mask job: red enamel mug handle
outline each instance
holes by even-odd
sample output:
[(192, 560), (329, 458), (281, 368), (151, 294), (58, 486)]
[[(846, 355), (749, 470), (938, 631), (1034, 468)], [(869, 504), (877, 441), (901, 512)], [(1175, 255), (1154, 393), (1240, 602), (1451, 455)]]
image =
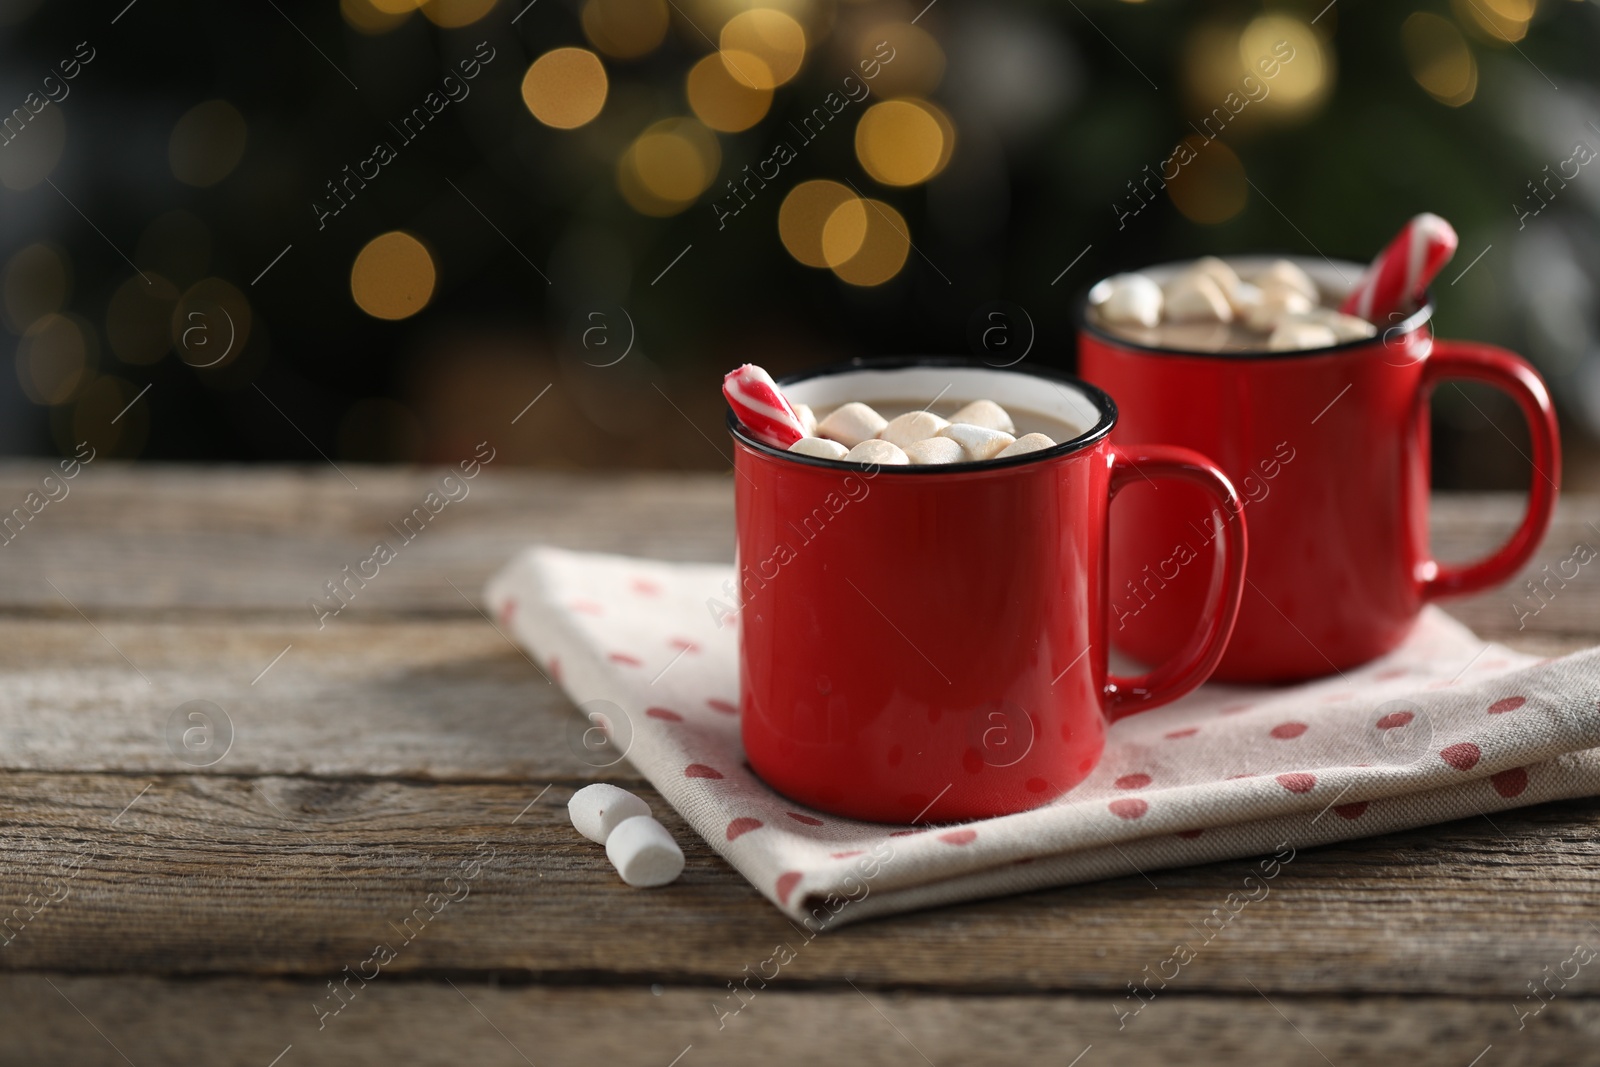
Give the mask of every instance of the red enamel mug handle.
[(1556, 416), (1545, 384), (1533, 367), (1518, 355), (1494, 346), (1472, 342), (1439, 340), (1425, 361), (1418, 410), (1425, 410), (1429, 398), (1440, 383), (1450, 379), (1472, 380), (1490, 385), (1510, 396), (1520, 408), (1530, 431), (1532, 473), (1527, 507), (1521, 522), (1508, 541), (1487, 558), (1468, 564), (1455, 565), (1429, 561), (1419, 575), (1423, 599), (1469, 593), (1502, 583), (1516, 574), (1535, 552), (1552, 519), (1560, 477), (1560, 443)]
[(1226, 475), (1203, 455), (1185, 448), (1144, 444), (1131, 450), (1111, 449), (1111, 496), (1135, 482), (1165, 479), (1188, 482), (1209, 491), (1220, 507), (1213, 512), (1213, 522), (1221, 521), (1221, 533), (1211, 540), (1217, 558), (1197, 632), (1173, 658), (1143, 675), (1132, 677), (1106, 676), (1104, 706), (1111, 721), (1172, 702), (1194, 690), (1210, 676), (1223, 656), (1237, 617), (1245, 580), (1247, 540), (1242, 501)]

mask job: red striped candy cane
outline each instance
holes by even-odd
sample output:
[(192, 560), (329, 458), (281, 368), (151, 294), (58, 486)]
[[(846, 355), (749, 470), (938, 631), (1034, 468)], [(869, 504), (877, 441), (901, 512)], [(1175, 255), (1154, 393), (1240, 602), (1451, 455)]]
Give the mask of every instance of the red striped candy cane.
[(805, 435), (799, 417), (766, 370), (752, 364), (745, 364), (725, 375), (722, 389), (724, 396), (740, 422), (757, 438), (776, 447), (786, 449)]
[(1457, 235), (1448, 222), (1433, 213), (1423, 213), (1410, 220), (1395, 238), (1374, 261), (1340, 307), (1340, 311), (1379, 324), (1386, 322), (1394, 312), (1408, 313), (1423, 301), (1428, 286), (1453, 255), (1458, 245)]

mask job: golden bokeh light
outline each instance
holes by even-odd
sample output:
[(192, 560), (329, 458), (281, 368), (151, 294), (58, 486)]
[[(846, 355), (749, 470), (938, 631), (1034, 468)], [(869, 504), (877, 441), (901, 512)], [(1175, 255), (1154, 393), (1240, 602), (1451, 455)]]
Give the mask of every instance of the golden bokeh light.
[(1523, 40), (1536, 10), (1538, 0), (1452, 0), (1452, 8), (1461, 23), (1472, 28), (1485, 38), (1498, 43), (1513, 43)]
[(1478, 77), (1476, 61), (1460, 29), (1449, 20), (1427, 12), (1413, 12), (1401, 26), (1402, 43), (1412, 75), (1419, 85), (1435, 99), (1449, 106), (1458, 107), (1470, 101), (1475, 95)]
[(403, 231), (391, 231), (372, 239), (357, 256), (351, 269), (351, 294), (358, 306), (372, 317), (388, 320), (402, 320), (421, 311), (431, 299), (436, 284), (436, 271), (431, 255), (419, 239)]
[(600, 59), (593, 53), (580, 48), (562, 47), (547, 52), (534, 61), (524, 76), (521, 89), (524, 103), (536, 119), (548, 126), (560, 129), (573, 129), (584, 125), (599, 115), (607, 98), (608, 80)]
[[(1334, 66), (1329, 46), (1322, 41), (1312, 26), (1296, 17), (1280, 14), (1266, 14), (1253, 19), (1240, 34), (1237, 51), (1241, 80), (1246, 73), (1270, 89), (1267, 95), (1251, 102), (1250, 107), (1281, 116), (1298, 116), (1312, 111), (1326, 99), (1332, 88)], [(1266, 79), (1260, 65), (1263, 59), (1278, 61), (1276, 76)]]
[(423, 5), (424, 0), (368, 0), (372, 7), (383, 14), (394, 15), (404, 15), (420, 9)]
[(938, 174), (949, 160), (953, 148), (954, 128), (940, 110), (928, 102), (912, 98), (904, 98), (875, 103), (862, 115), (855, 132), (855, 150), (863, 168), (876, 180), (886, 185), (905, 186), (924, 182)]
[[(791, 189), (780, 206), (778, 220), (780, 237), (787, 251), (799, 262), (809, 267), (826, 268), (833, 265), (824, 252), (823, 241), (824, 228), (836, 209), (848, 202), (857, 199), (856, 194), (845, 185), (829, 180), (819, 179), (801, 182)], [(837, 261), (842, 262), (859, 251), (859, 241)], [(836, 241), (843, 235), (835, 234)]]
[(374, 35), (391, 31), (405, 22), (417, 6), (407, 0), (402, 0), (403, 10), (396, 12), (388, 9), (395, 5), (395, 0), (340, 0), (340, 13), (347, 25), (363, 34)]
[(711, 185), (721, 164), (721, 152), (715, 137), (703, 124), (689, 118), (671, 118), (650, 125), (624, 152), (618, 164), (618, 188), (629, 204), (640, 213), (658, 217), (674, 215), (686, 209)]
[(173, 306), (170, 324), (171, 344), (179, 359), (192, 367), (203, 369), (233, 362), (246, 345), (252, 326), (252, 311), (248, 300), (240, 290), (224, 279), (209, 276), (189, 287)]
[(169, 328), (174, 308), (180, 295), (176, 287), (164, 277), (146, 271), (143, 276), (133, 275), (120, 285), (109, 302), (106, 318), (106, 340), (111, 351), (122, 363), (144, 365), (158, 362), (169, 350), (172, 343)]
[(585, 35), (593, 46), (604, 54), (617, 59), (637, 59), (655, 50), (664, 40), (669, 24), (669, 13), (665, 0), (586, 0), (582, 8), (580, 18)]
[(19, 380), (28, 398), (39, 405), (56, 405), (68, 402), (92, 376), (95, 352), (92, 330), (75, 317), (62, 314), (49, 314), (32, 324), (24, 334), (17, 347), (16, 367)]
[(824, 257), (830, 260), (834, 274), (848, 284), (863, 287), (875, 286), (891, 280), (903, 268), (910, 248), (909, 231), (904, 218), (891, 206), (879, 200), (853, 198), (835, 209), (823, 227), (822, 248)]
[(705, 56), (694, 65), (687, 77), (687, 95), (692, 110), (707, 127), (722, 132), (739, 132), (756, 124), (767, 114), (772, 100), (772, 90), (763, 88), (756, 88), (732, 74), (730, 68), (746, 71), (767, 69), (760, 59), (745, 52), (726, 60), (718, 53)]
[(934, 36), (919, 26), (906, 22), (892, 22), (875, 25), (856, 36), (854, 55), (868, 57), (876, 55), (881, 42), (886, 42), (892, 51), (883, 54), (893, 55), (892, 61), (881, 65), (872, 86), (873, 92), (885, 98), (908, 95), (919, 96), (930, 94), (941, 83), (946, 67), (945, 53)]
[(1204, 224), (1219, 224), (1237, 215), (1247, 203), (1248, 185), (1242, 162), (1223, 140), (1209, 140), (1198, 135), (1184, 137), (1172, 156), (1182, 163), (1175, 177), (1167, 181), (1166, 189), (1177, 209), (1193, 222)]
[(428, 0), (419, 5), (424, 14), (430, 21), (443, 28), (458, 28), (473, 24), (481, 19), (495, 7), (496, 0)]
[(217, 184), (235, 169), (244, 153), (247, 139), (247, 128), (244, 118), (231, 103), (221, 99), (203, 102), (190, 109), (176, 122), (169, 139), (169, 163), (174, 177), (188, 185), (204, 188)]
[[(27, 191), (45, 181), (59, 163), (64, 151), (67, 133), (63, 107), (46, 105), (40, 112), (32, 115), (18, 133), (13, 133), (10, 140), (0, 149), (0, 184), (12, 191)], [(15, 130), (15, 118), (11, 129)]]
[(36, 243), (19, 250), (6, 264), (0, 286), (3, 290), (3, 306), (6, 322), (13, 332), (22, 333), (37, 320), (66, 306), (70, 293), (71, 281), (69, 268), (64, 253), (47, 244)]
[[(802, 25), (789, 15), (773, 8), (757, 8), (736, 14), (724, 24), (720, 34), (720, 49), (732, 75), (758, 88), (771, 89), (786, 83), (798, 73), (806, 52), (806, 38)], [(757, 70), (747, 66), (742, 69), (736, 66), (740, 54), (748, 54), (760, 59), (766, 70)]]

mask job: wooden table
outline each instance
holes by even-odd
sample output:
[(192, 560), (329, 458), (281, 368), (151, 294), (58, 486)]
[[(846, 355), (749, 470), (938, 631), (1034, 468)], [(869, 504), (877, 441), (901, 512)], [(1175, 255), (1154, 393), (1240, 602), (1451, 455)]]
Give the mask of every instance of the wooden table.
[[(596, 772), (568, 751), (569, 707), (482, 616), (477, 601), (485, 576), (528, 541), (695, 561), (731, 558), (731, 491), (726, 475), (614, 477), (487, 472), (320, 632), (307, 602), (423, 499), (430, 475), (376, 470), (193, 469), (94, 464), (0, 551), (0, 760), (0, 919), (0, 1064), (634, 1064), (653, 1067), (792, 1062), (871, 1064), (1448, 1064), (1456, 1067), (1600, 1062), (1600, 958), (1579, 970), (1535, 1016), (1527, 984), (1572, 967), (1574, 945), (1600, 946), (1600, 800), (1561, 803), (1306, 851), (1121, 1033), (1114, 1006), (1252, 871), (1251, 861), (1226, 862), (941, 909), (844, 928), (811, 942), (722, 1029), (712, 1005), (795, 931), (623, 765)], [(569, 792), (602, 776), (650, 798), (689, 854), (685, 876), (665, 890), (631, 891), (565, 819)], [(1600, 642), (1600, 568), (1586, 567), (1519, 631), (1510, 588), (1454, 606), (1468, 624), (1522, 649), (1554, 654)], [(1434, 520), (1441, 554), (1462, 557), (1494, 540), (1515, 518), (1515, 498), (1440, 498)], [(1569, 497), (1538, 564), (1564, 560), (1578, 540), (1600, 545), (1600, 500)], [(180, 708), (208, 700), (214, 764), (169, 741), (169, 731), (208, 727)], [(43, 467), (0, 465), (0, 505), (20, 504)], [(479, 857), (464, 898), (444, 886)]]

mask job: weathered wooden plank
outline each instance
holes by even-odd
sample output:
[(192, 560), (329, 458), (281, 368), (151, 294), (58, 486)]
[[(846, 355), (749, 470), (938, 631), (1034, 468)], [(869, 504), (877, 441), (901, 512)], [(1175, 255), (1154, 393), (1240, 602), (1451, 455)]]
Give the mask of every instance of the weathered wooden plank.
[[(619, 883), (600, 849), (572, 832), (562, 808), (572, 783), (478, 784), (266, 777), (0, 774), (1, 930), (0, 969), (193, 975), (233, 973), (328, 979), (372, 956), (375, 944), (392, 943), (396, 953), (385, 974), (507, 977), (548, 983), (604, 974), (611, 980), (725, 986), (801, 936), (650, 792), (635, 782), (688, 853), (686, 874), (670, 888), (638, 892)], [(1203, 945), (1173, 992), (1391, 993), (1517, 997), (1582, 941), (1600, 945), (1591, 915), (1600, 862), (1600, 799), (1556, 804), (1301, 852), (1258, 900)], [(1119, 990), (1161, 968), (1179, 943), (1197, 943), (1202, 924), (1256, 867), (1239, 860), (947, 908), (847, 927), (802, 945), (784, 980), (992, 992)]]
[[(391, 528), (419, 506), (442, 472), (346, 467), (359, 491), (330, 469), (122, 466), (98, 462), (79, 473), (65, 498), (50, 504), (0, 551), (0, 610), (73, 614), (69, 602), (92, 614), (205, 609), (280, 613), (312, 619), (306, 604), (341, 568), (365, 558), (378, 538), (400, 541)], [(403, 613), (466, 615), (472, 611), (448, 582), (474, 597), (487, 576), (524, 544), (539, 541), (575, 548), (697, 561), (732, 559), (732, 490), (728, 474), (639, 475), (539, 473), (490, 466), (468, 485), (468, 496), (445, 507), (340, 617)], [(1572, 494), (1563, 501), (1553, 530), (1530, 567), (1510, 586), (1447, 604), (1451, 611), (1482, 633), (1532, 632), (1600, 635), (1600, 567), (1568, 563), (1579, 541), (1600, 549), (1600, 499)], [(1434, 505), (1435, 548), (1442, 559), (1470, 559), (1501, 541), (1519, 517), (1523, 499), (1516, 494), (1440, 495)], [(13, 461), (0, 464), (0, 514), (21, 503), (46, 467)], [(1550, 583), (1538, 597), (1524, 585), (1531, 576)]]
[[(468, 781), (605, 778), (610, 772), (580, 759), (579, 719), (571, 704), (506, 637), (477, 614), (465, 619), (378, 620), (338, 619), (321, 632), (272, 614), (231, 620), (136, 622), (119, 616), (101, 620), (0, 617), (0, 770), (182, 772), (412, 778)], [(1590, 638), (1528, 633), (1511, 644), (1534, 654), (1557, 655), (1590, 645)], [(190, 701), (209, 702), (198, 709), (207, 719), (188, 719)], [(191, 726), (214, 728), (208, 748), (205, 734), (181, 734)], [(221, 751), (229, 728), (233, 744)]]
[(1419, 1067), (1462, 1067), (1473, 1062), (1562, 1067), (1591, 1061), (1600, 1026), (1600, 1004), (1591, 993), (1567, 991), (1519, 1028), (1515, 1009), (1507, 999), (1465, 1000), (1421, 996), (1287, 997), (1184, 995), (1156, 998), (1120, 1032), (1112, 1001), (1103, 995), (972, 997), (882, 992), (863, 982), (857, 990), (795, 991), (781, 975), (720, 1029), (707, 990), (655, 986), (550, 988), (395, 980), (381, 975), (355, 990), (340, 1014), (322, 1020), (314, 1006), (330, 995), (320, 983), (223, 979), (198, 981), (41, 975), (0, 977), (0, 998), (18, 1019), (0, 1034), (0, 1064), (69, 1063), (86, 1067), (207, 1063), (282, 1067), (495, 1064), (606, 1064), (618, 1067), (685, 1067), (806, 1062), (898, 1067), (914, 1064), (1116, 1064), (1124, 1067), (1264, 1063), (1287, 1067), (1402, 1063)]

